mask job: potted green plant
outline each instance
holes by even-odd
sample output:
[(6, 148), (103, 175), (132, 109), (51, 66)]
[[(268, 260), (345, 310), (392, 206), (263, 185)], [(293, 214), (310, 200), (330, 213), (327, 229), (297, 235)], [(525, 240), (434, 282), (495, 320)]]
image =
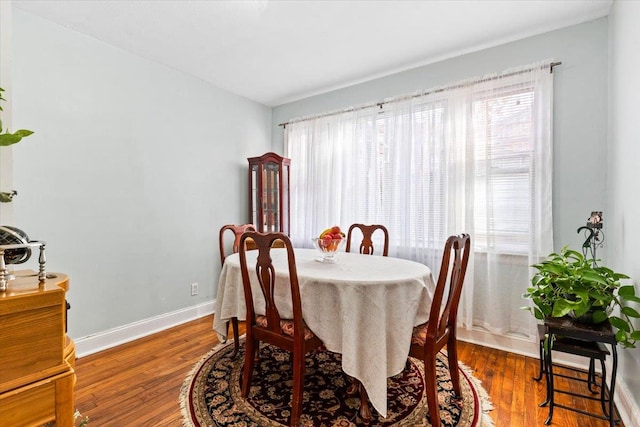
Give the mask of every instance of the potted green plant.
[[(4, 134), (3, 131), (3, 124), (0, 118), (0, 146), (8, 146), (20, 142), (23, 138), (33, 134), (33, 131), (21, 129), (11, 134), (8, 129), (4, 129)], [(0, 203), (6, 203), (11, 202), (13, 198), (18, 192), (12, 191), (10, 192), (0, 192)], [(5, 101), (2, 95), (4, 89), (0, 87), (0, 101)], [(4, 111), (1, 105), (0, 107), (0, 111)]]
[[(625, 347), (635, 348), (635, 342), (640, 340), (640, 330), (635, 329), (631, 318), (640, 318), (640, 312), (626, 304), (631, 302), (640, 303), (640, 298), (635, 295), (635, 288), (631, 285), (622, 286), (619, 281), (630, 277), (603, 266), (596, 266), (593, 260), (588, 259), (580, 252), (564, 247), (560, 253), (552, 253), (542, 262), (533, 266), (537, 271), (531, 281), (531, 285), (523, 297), (532, 300), (534, 307), (524, 307), (534, 314), (536, 318), (543, 320), (547, 317), (562, 317), (568, 315), (572, 316), (578, 321), (595, 324), (601, 323), (607, 320), (617, 329), (616, 340)], [(620, 315), (613, 315), (613, 310), (617, 305)]]

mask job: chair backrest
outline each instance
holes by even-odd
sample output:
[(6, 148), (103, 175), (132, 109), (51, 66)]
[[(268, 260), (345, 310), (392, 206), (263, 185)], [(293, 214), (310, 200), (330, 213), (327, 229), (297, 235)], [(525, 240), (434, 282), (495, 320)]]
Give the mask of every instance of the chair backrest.
[[(450, 236), (447, 240), (445, 246), (437, 284), (431, 306), (431, 310), (427, 330), (427, 338), (432, 337), (441, 337), (451, 332), (455, 334), (456, 322), (459, 302), (470, 253), (470, 237), (467, 233), (455, 236)], [(442, 307), (443, 297), (448, 284), (449, 291), (447, 297), (446, 303)]]
[(388, 232), (385, 226), (377, 224), (369, 225), (359, 224), (358, 223), (350, 225), (347, 236), (346, 252), (351, 252), (352, 231), (357, 228), (362, 232), (363, 238), (359, 248), (359, 253), (364, 254), (374, 254), (373, 237), (374, 231), (381, 230), (384, 238), (382, 256), (388, 256), (389, 240)]
[(270, 338), (277, 344), (282, 340), (286, 339), (281, 328), (281, 316), (275, 301), (276, 289), (275, 291), (277, 273), (273, 264), (271, 253), (272, 248), (282, 248), (286, 250), (288, 274), (291, 298), (291, 305), (293, 313), (293, 341), (299, 341), (300, 349), (304, 340), (304, 323), (302, 319), (302, 309), (298, 278), (293, 246), (287, 234), (277, 232), (267, 233), (261, 233), (253, 231), (242, 233), (239, 253), (247, 315), (247, 324), (256, 329), (254, 299), (247, 262), (247, 253), (248, 249), (244, 243), (248, 239), (252, 239), (258, 252), (254, 270), (258, 279), (259, 288), (265, 301), (265, 314), (267, 321), (266, 327), (262, 327), (261, 339)]
[(225, 232), (229, 230), (234, 233), (234, 239), (232, 249), (233, 253), (237, 253), (239, 249), (241, 235), (246, 231), (255, 231), (256, 229), (253, 224), (248, 224), (238, 225), (230, 224), (222, 226), (219, 233), (219, 242), (220, 250), (221, 264), (223, 264), (226, 257), (224, 239)]

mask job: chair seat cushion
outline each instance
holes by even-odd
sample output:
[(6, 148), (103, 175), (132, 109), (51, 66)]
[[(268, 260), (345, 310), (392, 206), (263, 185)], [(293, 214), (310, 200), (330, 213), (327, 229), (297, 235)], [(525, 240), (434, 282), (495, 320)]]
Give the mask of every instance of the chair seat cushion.
[[(280, 323), (280, 327), (283, 333), (286, 335), (293, 337), (294, 327), (293, 320), (289, 320), (281, 319)], [(267, 317), (262, 315), (256, 315), (256, 324), (262, 327), (267, 327)], [(312, 339), (315, 335), (305, 324), (304, 329), (304, 337), (305, 341)]]
[(423, 324), (414, 327), (413, 329), (411, 342), (412, 344), (416, 344), (423, 347), (426, 341), (427, 329), (428, 322)]

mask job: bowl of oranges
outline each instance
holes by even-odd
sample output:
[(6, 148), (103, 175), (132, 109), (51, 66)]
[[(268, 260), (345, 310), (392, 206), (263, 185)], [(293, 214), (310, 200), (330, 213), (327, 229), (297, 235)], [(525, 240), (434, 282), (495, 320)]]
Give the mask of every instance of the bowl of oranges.
[(341, 230), (339, 226), (334, 226), (324, 230), (318, 237), (312, 239), (315, 247), (323, 255), (318, 260), (322, 262), (331, 263), (337, 262), (337, 254), (344, 245), (345, 241), (345, 233)]

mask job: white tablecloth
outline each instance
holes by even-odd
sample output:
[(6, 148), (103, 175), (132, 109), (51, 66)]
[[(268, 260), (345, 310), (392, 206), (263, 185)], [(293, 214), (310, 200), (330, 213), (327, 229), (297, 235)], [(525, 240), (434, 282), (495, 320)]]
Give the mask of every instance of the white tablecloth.
[[(387, 396), (386, 379), (401, 372), (404, 368), (410, 346), (412, 327), (427, 321), (435, 285), (429, 268), (419, 263), (397, 258), (346, 253), (339, 253), (338, 263), (330, 264), (317, 261), (319, 253), (312, 249), (294, 249), (301, 294), (303, 314), (306, 324), (324, 343), (328, 350), (342, 354), (342, 368), (345, 373), (360, 380), (367, 392), (374, 408), (385, 418), (387, 411)], [(215, 305), (214, 330), (222, 336), (227, 336), (226, 323), (231, 317), (246, 320), (246, 310), (238, 254), (227, 256), (220, 275)], [(273, 249), (272, 257), (278, 278), (282, 278), (282, 286), (276, 285), (280, 290), (287, 289), (281, 296), (290, 295), (287, 281), (286, 254), (285, 249)], [(279, 310), (283, 317), (291, 316), (290, 296), (286, 305), (278, 304)], [(254, 265), (258, 251), (247, 251), (248, 265)], [(256, 301), (256, 311), (263, 314), (264, 300)], [(250, 269), (256, 282), (255, 273)], [(260, 295), (258, 290), (253, 296)]]

